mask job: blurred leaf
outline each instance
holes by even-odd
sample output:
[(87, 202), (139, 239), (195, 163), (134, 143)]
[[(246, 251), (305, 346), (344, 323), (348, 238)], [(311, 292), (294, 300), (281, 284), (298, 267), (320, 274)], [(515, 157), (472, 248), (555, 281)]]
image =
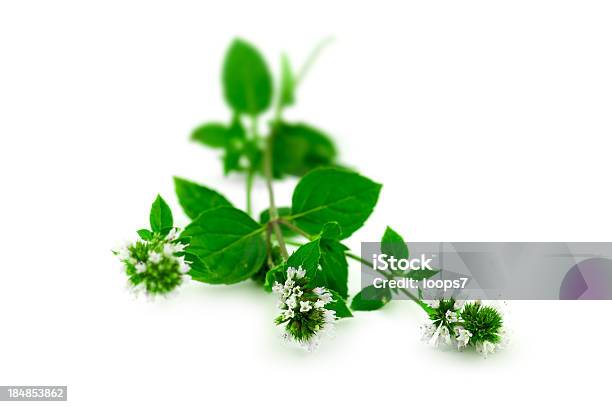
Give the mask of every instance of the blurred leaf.
[(202, 125), (194, 130), (191, 135), (191, 139), (213, 148), (222, 148), (226, 147), (228, 140), (228, 129), (225, 125), (218, 123), (209, 123)]
[(237, 38), (231, 45), (226, 55), (223, 68), (222, 80), (226, 100), (233, 110), (239, 113), (251, 115), (256, 115), (263, 112), (270, 106), (272, 94), (272, 81), (270, 73), (265, 61), (260, 53), (255, 47), (243, 40)]
[(213, 190), (182, 178), (174, 177), (175, 190), (180, 204), (189, 218), (194, 219), (201, 213), (208, 210), (220, 207), (232, 205), (224, 196)]
[(150, 241), (151, 240), (153, 236), (152, 232), (147, 229), (141, 229), (137, 231), (137, 233), (142, 239), (146, 241)]
[(281, 106), (289, 106), (294, 104), (295, 100), (295, 77), (291, 68), (289, 60), (286, 55), (282, 55), (281, 60), (281, 68), (280, 93), (280, 102)]
[(151, 230), (156, 233), (167, 234), (173, 226), (173, 220), (172, 213), (170, 208), (159, 194), (152, 205), (150, 213), (150, 222)]
[(321, 166), (325, 166), (333, 164), (336, 154), (335, 146), (328, 136), (316, 129), (305, 124), (295, 124), (281, 123), (277, 127), (273, 136), (273, 157), (274, 173), (275, 177), (281, 177), (286, 174), (290, 175), (301, 176), (313, 169)]

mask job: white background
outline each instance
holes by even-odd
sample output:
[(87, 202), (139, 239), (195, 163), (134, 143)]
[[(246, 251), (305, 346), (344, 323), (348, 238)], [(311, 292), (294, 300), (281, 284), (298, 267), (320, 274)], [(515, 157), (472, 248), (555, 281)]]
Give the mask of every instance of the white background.
[[(243, 1), (190, 2), (120, 1), (5, 1), (0, 4), (0, 204), (2, 223), (0, 281), (0, 385), (69, 385), (69, 406), (262, 404), (271, 405), (438, 404), (487, 405), (604, 403), (609, 391), (610, 304), (605, 302), (512, 302), (513, 343), (509, 349), (486, 360), (472, 354), (434, 350), (419, 342), (419, 328), (425, 317), (411, 302), (395, 302), (383, 311), (340, 322), (336, 337), (311, 355), (281, 343), (273, 323), (275, 299), (248, 282), (232, 286), (190, 285), (169, 300), (152, 302), (131, 297), (110, 249), (147, 225), (149, 205), (159, 191), (170, 203), (180, 224), (186, 222), (173, 193), (171, 175), (180, 175), (219, 189), (240, 207), (245, 201), (240, 177), (223, 178), (216, 154), (187, 141), (191, 128), (205, 121), (230, 117), (221, 97), (220, 67), (226, 46), (237, 34), (259, 45), (276, 72), (280, 53), (286, 51), (299, 64), (318, 40), (333, 35), (337, 40), (326, 50), (299, 91), (297, 107), (287, 112), (289, 119), (307, 121), (336, 136), (343, 160), (384, 185), (376, 212), (348, 244), (358, 251), (360, 241), (378, 240), (388, 223), (412, 241), (609, 241), (612, 224), (609, 176), (612, 94), (612, 6), (606, 1), (449, 1), (291, 2)], [(278, 203), (287, 205), (295, 179), (277, 186)], [(256, 210), (266, 208), (264, 187), (256, 184)], [(359, 289), (359, 266), (351, 265), (351, 293)]]

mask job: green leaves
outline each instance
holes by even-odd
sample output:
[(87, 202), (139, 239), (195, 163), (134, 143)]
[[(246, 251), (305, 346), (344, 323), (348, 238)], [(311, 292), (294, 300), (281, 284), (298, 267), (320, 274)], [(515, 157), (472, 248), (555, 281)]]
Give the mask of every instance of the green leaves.
[(173, 218), (171, 210), (167, 204), (159, 194), (152, 205), (150, 212), (150, 226), (152, 231), (156, 233), (160, 233), (164, 235), (168, 233), (173, 226)]
[(207, 123), (197, 128), (192, 132), (191, 139), (213, 148), (225, 148), (229, 140), (227, 126), (219, 123)]
[(381, 252), (389, 256), (393, 256), (397, 259), (409, 259), (409, 251), (407, 246), (403, 238), (399, 234), (389, 227), (387, 227), (381, 241)]
[(183, 209), (189, 218), (194, 219), (201, 213), (208, 210), (226, 206), (233, 206), (224, 196), (213, 190), (179, 177), (174, 177), (175, 190), (180, 204)]
[(292, 218), (297, 226), (309, 233), (315, 235), (319, 233), (327, 222), (337, 222), (342, 230), (341, 239), (347, 238), (355, 231), (360, 228), (371, 214), (379, 196), (381, 185), (353, 172), (343, 169), (315, 169), (303, 177), (295, 188), (292, 199)]
[(225, 98), (232, 109), (236, 112), (253, 116), (261, 113), (269, 107), (272, 99), (272, 79), (265, 61), (260, 53), (255, 47), (243, 40), (237, 38), (231, 45), (226, 55), (223, 67), (222, 79)]
[(392, 294), (389, 288), (377, 288), (371, 285), (365, 288), (354, 297), (351, 304), (351, 309), (358, 311), (370, 311), (380, 309), (391, 300)]
[(180, 237), (190, 237), (190, 244), (186, 251), (195, 256), (200, 260), (192, 265), (192, 277), (196, 280), (212, 284), (231, 284), (247, 279), (258, 271), (266, 258), (266, 245), (262, 236), (263, 226), (253, 220), (245, 213), (235, 208), (229, 207), (221, 207), (201, 213), (184, 231)]
[(275, 177), (281, 177), (286, 174), (300, 176), (317, 167), (326, 166), (333, 164), (336, 156), (336, 150), (334, 145), (330, 138), (322, 132), (312, 127), (305, 124), (295, 124), (281, 123), (276, 127), (273, 137), (273, 151), (274, 173)]
[(294, 75), (287, 56), (283, 55), (281, 58), (281, 75), (279, 95), (279, 102), (281, 106), (288, 106), (292, 105), (295, 101), (295, 93), (296, 83)]

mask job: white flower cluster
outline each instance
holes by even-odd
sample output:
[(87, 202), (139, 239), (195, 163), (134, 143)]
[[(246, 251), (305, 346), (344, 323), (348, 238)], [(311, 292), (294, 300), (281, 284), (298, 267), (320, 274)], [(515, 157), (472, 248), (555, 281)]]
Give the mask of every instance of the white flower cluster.
[(335, 311), (326, 309), (325, 305), (333, 302), (332, 294), (326, 289), (321, 287), (310, 289), (306, 288), (305, 270), (300, 267), (296, 269), (290, 266), (287, 270), (287, 278), (284, 284), (275, 282), (271, 290), (279, 296), (278, 308), (282, 311), (276, 321), (277, 325), (282, 325), (285, 331), (283, 335), (285, 339), (294, 341), (312, 351), (317, 348), (323, 336), (330, 333), (336, 320)]
[(143, 291), (149, 294), (164, 294), (170, 292), (179, 285), (190, 280), (188, 273), (190, 269), (189, 263), (185, 260), (184, 251), (187, 245), (177, 241), (178, 230), (174, 228), (165, 236), (155, 236), (148, 241), (140, 240), (123, 246), (114, 251), (123, 265), (123, 269), (129, 277), (129, 284), (136, 292)]
[[(459, 350), (466, 349), (475, 334), (462, 326), (465, 322), (461, 317), (461, 310), (464, 301), (434, 300), (433, 301), (423, 301), (436, 312), (435, 321), (426, 323), (421, 327), (422, 333), (422, 340), (434, 346), (445, 345), (455, 345)], [(499, 349), (503, 348), (507, 343), (507, 336), (502, 328), (496, 333), (500, 340), (496, 344), (489, 341), (479, 341), (473, 344), (477, 352), (481, 354), (485, 357)], [(500, 309), (494, 307), (497, 311), (501, 313)]]

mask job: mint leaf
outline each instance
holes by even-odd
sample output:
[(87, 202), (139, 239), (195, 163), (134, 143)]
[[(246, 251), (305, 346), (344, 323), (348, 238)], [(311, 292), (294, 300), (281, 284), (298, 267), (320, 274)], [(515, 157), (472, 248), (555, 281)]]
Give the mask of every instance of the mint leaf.
[(265, 291), (271, 292), (273, 286), (275, 282), (283, 283), (287, 280), (287, 275), (286, 271), (287, 265), (286, 263), (282, 263), (269, 270), (266, 274), (265, 279), (264, 287)]
[(319, 261), (321, 254), (318, 240), (314, 240), (299, 247), (287, 260), (287, 266), (297, 268), (301, 266), (306, 272), (306, 276), (310, 279), (311, 284), (313, 279), (312, 277), (318, 270)]
[(373, 286), (368, 286), (358, 293), (353, 299), (351, 305), (351, 309), (358, 311), (368, 311), (380, 309), (390, 301), (392, 297), (392, 294), (389, 288), (376, 288)]
[(142, 239), (146, 241), (150, 241), (153, 237), (153, 236), (152, 232), (146, 229), (141, 229), (137, 231), (137, 233)]
[(403, 238), (399, 234), (389, 227), (387, 227), (381, 241), (381, 251), (389, 256), (393, 256), (397, 259), (409, 259), (409, 251), (407, 246)]
[(292, 199), (292, 218), (297, 226), (309, 233), (315, 235), (320, 233), (325, 223), (336, 221), (342, 229), (341, 239), (349, 237), (352, 233), (359, 229), (371, 214), (376, 203), (382, 186), (356, 173), (345, 170), (325, 168), (313, 170), (300, 180), (294, 191)]
[(344, 299), (338, 293), (331, 289), (330, 292), (334, 301), (329, 303), (324, 307), (327, 309), (336, 311), (336, 317), (341, 318), (351, 317), (353, 316)]
[(320, 238), (323, 239), (334, 239), (339, 240), (342, 233), (339, 225), (338, 222), (329, 222), (324, 225), (322, 230), (320, 234)]
[(152, 205), (150, 212), (150, 222), (151, 230), (156, 233), (167, 234), (173, 226), (173, 219), (171, 210), (167, 204), (159, 194)]
[(295, 78), (288, 59), (287, 55), (282, 55), (281, 60), (281, 68), (280, 91), (279, 89), (280, 97), (280, 102), (281, 106), (289, 106), (294, 104), (295, 100)]
[(190, 238), (190, 244), (186, 250), (190, 254), (195, 255), (202, 263), (199, 268), (197, 264), (191, 264), (194, 270), (193, 278), (206, 283), (215, 284), (232, 284), (247, 279), (258, 271), (266, 258), (266, 245), (262, 235), (264, 227), (255, 221), (242, 211), (231, 207), (221, 207), (203, 212), (190, 224), (186, 227), (181, 236)]
[(332, 165), (336, 156), (336, 149), (329, 137), (322, 132), (312, 127), (305, 124), (295, 124), (281, 123), (276, 127), (273, 137), (273, 169), (275, 177), (279, 178), (286, 174), (290, 175), (301, 176), (313, 169), (318, 167)]
[(228, 141), (228, 129), (225, 125), (218, 123), (207, 123), (193, 130), (191, 135), (191, 139), (213, 148), (224, 148)]
[(224, 196), (213, 190), (198, 184), (179, 177), (174, 177), (175, 190), (180, 204), (186, 214), (189, 218), (194, 219), (201, 213), (208, 210), (220, 207), (232, 205)]
[(264, 111), (270, 106), (272, 94), (272, 79), (265, 61), (260, 53), (255, 47), (243, 40), (237, 38), (231, 45), (226, 55), (224, 63), (222, 77), (225, 99), (235, 112), (251, 115), (256, 115)]
[[(283, 224), (280, 224), (280, 228), (282, 232), (283, 236), (290, 237), (297, 235), (297, 233), (292, 229)], [(277, 210), (279, 217), (289, 217), (291, 214), (291, 208), (287, 207), (278, 207)], [(259, 218), (261, 224), (266, 224), (270, 219), (269, 209), (266, 209), (260, 213)]]
[(320, 244), (320, 263), (321, 269), (316, 272), (313, 278), (313, 285), (318, 286), (324, 286), (334, 290), (343, 298), (347, 298), (348, 294), (348, 265), (345, 254), (347, 247), (336, 241), (329, 239), (321, 239)]

